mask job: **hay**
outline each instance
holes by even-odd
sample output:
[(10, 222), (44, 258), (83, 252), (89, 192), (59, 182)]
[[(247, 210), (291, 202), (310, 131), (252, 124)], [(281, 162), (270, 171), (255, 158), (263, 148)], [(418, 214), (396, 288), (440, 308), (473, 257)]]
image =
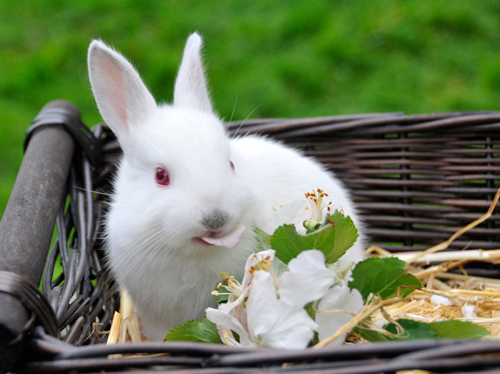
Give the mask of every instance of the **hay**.
[(137, 342), (148, 341), (141, 333), (139, 319), (134, 309), (132, 300), (126, 288), (120, 286), (120, 308), (119, 313), (115, 311), (107, 342), (107, 344), (130, 342)]
[[(481, 217), (458, 231), (444, 242), (421, 252), (407, 253), (391, 253), (382, 248), (374, 246), (367, 249), (366, 254), (382, 257), (394, 256), (408, 263), (408, 272), (418, 278), (424, 286), (403, 299), (397, 299), (375, 311), (367, 323), (379, 324), (387, 321), (389, 316), (390, 320), (400, 319), (410, 319), (423, 322), (434, 322), (447, 319), (452, 319), (464, 320), (479, 324), (486, 328), (494, 338), (500, 338), (500, 280), (491, 278), (470, 276), (462, 266), (469, 262), (477, 261), (495, 264), (500, 263), (500, 250), (480, 250), (439, 252), (448, 248), (451, 243), (461, 235), (488, 219), (492, 214), (500, 197), (499, 188), (488, 211)], [(348, 340), (355, 343), (364, 341), (351, 335)], [(461, 270), (462, 274), (448, 272), (457, 268)]]

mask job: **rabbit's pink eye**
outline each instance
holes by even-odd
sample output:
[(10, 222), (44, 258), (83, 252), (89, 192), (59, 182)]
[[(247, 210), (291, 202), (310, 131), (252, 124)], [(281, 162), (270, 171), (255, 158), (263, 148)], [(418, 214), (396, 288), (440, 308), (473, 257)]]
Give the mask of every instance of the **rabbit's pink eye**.
[(156, 183), (160, 185), (165, 186), (169, 185), (170, 180), (169, 175), (166, 169), (162, 168), (157, 168), (156, 170), (155, 179)]
[(230, 165), (233, 171), (235, 170), (235, 167), (232, 161), (230, 161)]

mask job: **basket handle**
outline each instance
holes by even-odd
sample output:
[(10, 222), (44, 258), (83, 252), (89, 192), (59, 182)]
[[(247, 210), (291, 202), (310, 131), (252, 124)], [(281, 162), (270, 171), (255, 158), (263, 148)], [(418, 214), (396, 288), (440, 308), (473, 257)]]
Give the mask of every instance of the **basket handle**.
[[(70, 103), (63, 101), (56, 101), (45, 105), (33, 123), (43, 124), (31, 128), (24, 157), (12, 192), (0, 223), (0, 270), (20, 275), (37, 288), (40, 283), (58, 212), (65, 195), (65, 187), (76, 143), (66, 128), (73, 126), (81, 127), (80, 111)], [(14, 364), (22, 350), (25, 334), (25, 326), (29, 322), (31, 315), (18, 298), (8, 293), (0, 292), (0, 359), (7, 358)]]

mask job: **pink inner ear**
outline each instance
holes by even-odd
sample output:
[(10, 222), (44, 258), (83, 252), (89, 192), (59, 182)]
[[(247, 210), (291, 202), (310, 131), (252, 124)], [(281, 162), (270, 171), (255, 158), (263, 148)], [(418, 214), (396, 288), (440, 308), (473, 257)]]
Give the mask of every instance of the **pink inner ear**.
[(108, 77), (104, 78), (109, 85), (108, 89), (110, 92), (109, 100), (123, 126), (123, 130), (128, 134), (128, 128), (127, 101), (126, 86), (122, 70), (120, 69), (118, 65), (107, 59), (103, 59), (102, 64), (104, 71), (108, 73)]

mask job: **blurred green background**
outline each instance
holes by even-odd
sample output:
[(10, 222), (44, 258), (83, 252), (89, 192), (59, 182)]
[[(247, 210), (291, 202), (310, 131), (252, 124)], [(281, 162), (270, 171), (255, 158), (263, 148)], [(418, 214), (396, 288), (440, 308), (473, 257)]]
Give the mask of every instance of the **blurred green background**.
[(194, 31), (200, 32), (205, 40), (204, 54), (215, 108), (228, 121), (234, 109), (234, 119), (266, 117), (302, 117), (387, 111), (403, 111), (409, 114), (472, 110), (500, 110), (500, 1), (420, 0), (271, 1), (247, 0), (232, 1), (82, 0), (78, 1), (32, 0), (4, 1), (0, 1), (0, 215), (2, 214), (22, 158), (22, 144), (25, 131), (42, 106), (49, 101), (61, 98), (71, 101), (79, 107), (87, 124), (92, 125), (101, 121), (88, 83), (85, 54), (92, 38), (102, 39), (126, 55), (134, 63), (157, 100), (170, 102), (172, 95), (173, 83), (187, 36)]

